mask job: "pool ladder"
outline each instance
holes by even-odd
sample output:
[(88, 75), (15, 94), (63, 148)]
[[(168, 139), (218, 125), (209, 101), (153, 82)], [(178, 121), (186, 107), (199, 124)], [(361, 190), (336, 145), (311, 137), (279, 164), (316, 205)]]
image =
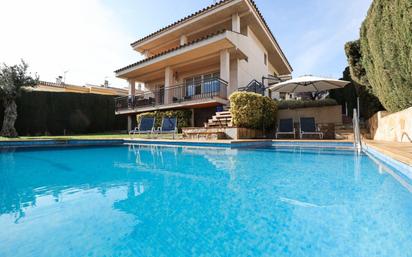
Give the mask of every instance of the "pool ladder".
[(362, 151), (362, 142), (359, 124), (359, 114), (356, 108), (354, 108), (353, 111), (353, 121), (354, 139), (354, 146), (355, 150), (359, 155)]

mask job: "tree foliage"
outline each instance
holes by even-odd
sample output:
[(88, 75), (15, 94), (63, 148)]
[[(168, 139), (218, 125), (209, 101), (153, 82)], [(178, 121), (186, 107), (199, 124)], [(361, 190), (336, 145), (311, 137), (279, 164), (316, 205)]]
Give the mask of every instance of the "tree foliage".
[(0, 69), (0, 96), (3, 98), (16, 98), (20, 94), (22, 87), (32, 87), (36, 86), (38, 82), (38, 76), (32, 77), (27, 71), (29, 65), (22, 60), (20, 64), (9, 66), (4, 63)]
[(342, 80), (348, 81), (352, 82), (350, 84), (341, 89), (335, 89), (330, 91), (329, 96), (337, 101), (343, 107), (347, 106), (349, 114), (351, 117), (354, 108), (357, 108), (357, 96), (360, 100), (360, 116), (366, 119), (370, 117), (375, 113), (383, 109), (383, 107), (376, 96), (373, 95), (367, 87), (358, 83), (351, 75), (350, 68), (346, 67), (345, 71), (344, 69)]
[[(356, 41), (351, 41), (346, 43), (345, 46), (345, 52), (348, 60), (351, 80), (352, 80), (360, 85), (363, 85), (367, 87), (370, 87), (369, 83), (367, 79), (366, 72), (362, 64), (362, 58), (360, 46), (360, 40), (354, 40)], [(346, 71), (345, 69), (344, 74)]]
[(393, 112), (401, 110), (412, 106), (412, 0), (374, 0), (369, 10), (366, 18), (361, 27), (360, 41), (350, 42), (346, 45), (351, 74), (355, 81), (361, 84), (371, 88), (372, 93), (378, 97), (380, 101), (386, 109)]

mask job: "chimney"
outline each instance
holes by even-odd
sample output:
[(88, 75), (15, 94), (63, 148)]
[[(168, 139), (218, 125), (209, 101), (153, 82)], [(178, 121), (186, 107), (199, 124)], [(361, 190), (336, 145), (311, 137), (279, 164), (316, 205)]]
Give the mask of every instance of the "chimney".
[(62, 85), (62, 81), (63, 77), (62, 76), (58, 76), (56, 79), (56, 84), (61, 85)]
[(109, 87), (109, 83), (108, 80), (104, 80), (104, 87), (107, 88)]

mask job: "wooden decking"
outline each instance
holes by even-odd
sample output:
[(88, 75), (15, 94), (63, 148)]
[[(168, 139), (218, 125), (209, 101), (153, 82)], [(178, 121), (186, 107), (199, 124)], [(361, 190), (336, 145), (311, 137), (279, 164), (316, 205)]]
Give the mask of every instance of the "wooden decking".
[(391, 157), (394, 159), (412, 166), (412, 143), (407, 143), (391, 142), (383, 141), (365, 140), (366, 144), (382, 153)]

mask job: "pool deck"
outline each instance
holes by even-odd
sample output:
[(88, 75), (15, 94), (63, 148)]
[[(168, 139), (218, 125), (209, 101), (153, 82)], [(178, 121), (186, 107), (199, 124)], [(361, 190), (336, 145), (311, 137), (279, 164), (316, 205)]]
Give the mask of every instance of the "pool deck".
[(383, 141), (365, 140), (366, 145), (394, 159), (406, 164), (410, 166), (412, 166), (412, 143), (407, 143), (391, 142)]

